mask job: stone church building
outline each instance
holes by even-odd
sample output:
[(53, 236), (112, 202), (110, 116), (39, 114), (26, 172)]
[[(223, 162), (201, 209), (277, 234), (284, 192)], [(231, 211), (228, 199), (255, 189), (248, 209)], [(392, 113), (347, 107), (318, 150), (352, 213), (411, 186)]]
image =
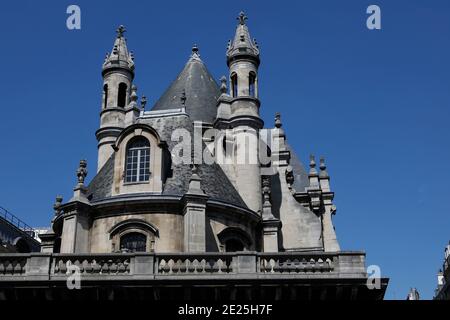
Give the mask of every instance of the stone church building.
[[(103, 90), (100, 109), (100, 126), (95, 133), (98, 143), (98, 161), (96, 165), (81, 160), (77, 172), (77, 181), (72, 198), (65, 201), (58, 196), (54, 205), (55, 215), (52, 221), (52, 231), (40, 236), (42, 243), (41, 253), (27, 255), (0, 255), (0, 300), (15, 297), (43, 296), (47, 298), (81, 296), (94, 299), (114, 299), (144, 297), (150, 299), (182, 298), (283, 299), (382, 299), (389, 279), (381, 278), (375, 289), (368, 286), (369, 277), (366, 271), (364, 252), (344, 251), (339, 246), (332, 220), (336, 210), (325, 160), (310, 156), (308, 169), (303, 166), (288, 143), (280, 114), (276, 114), (274, 122), (265, 125), (260, 113), (258, 70), (261, 62), (259, 46), (250, 34), (245, 15), (240, 13), (234, 37), (228, 44), (225, 58), (230, 73), (217, 83), (208, 70), (195, 45), (185, 66), (155, 104), (147, 110), (145, 97), (138, 97), (137, 88), (133, 81), (136, 70), (133, 55), (129, 50), (122, 25), (118, 28), (112, 51), (106, 57), (102, 67)], [(80, 274), (81, 290), (67, 290), (66, 279), (74, 272)], [(88, 170), (92, 179), (87, 183)]]

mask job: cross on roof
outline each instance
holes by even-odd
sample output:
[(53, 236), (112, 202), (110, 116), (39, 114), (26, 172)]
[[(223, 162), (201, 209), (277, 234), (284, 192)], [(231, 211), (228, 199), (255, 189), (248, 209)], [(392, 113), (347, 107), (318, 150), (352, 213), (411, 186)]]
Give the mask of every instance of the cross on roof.
[(248, 19), (244, 12), (242, 11), (241, 11), (237, 19), (238, 19), (238, 20), (241, 25), (245, 25), (245, 21)]
[(116, 31), (117, 33), (117, 37), (120, 38), (121, 38), (126, 31), (125, 27), (122, 25), (120, 25)]

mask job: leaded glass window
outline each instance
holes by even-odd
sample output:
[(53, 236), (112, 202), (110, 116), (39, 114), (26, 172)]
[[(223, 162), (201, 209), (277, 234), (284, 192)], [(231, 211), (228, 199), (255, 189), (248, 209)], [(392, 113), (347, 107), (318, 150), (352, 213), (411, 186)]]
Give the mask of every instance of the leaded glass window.
[(123, 250), (125, 249), (129, 252), (146, 252), (146, 246), (147, 238), (144, 234), (136, 232), (132, 232), (124, 235), (120, 238), (120, 249)]
[(147, 139), (140, 137), (132, 139), (128, 145), (126, 156), (125, 182), (129, 183), (136, 182), (144, 182), (149, 181), (150, 177), (150, 145)]

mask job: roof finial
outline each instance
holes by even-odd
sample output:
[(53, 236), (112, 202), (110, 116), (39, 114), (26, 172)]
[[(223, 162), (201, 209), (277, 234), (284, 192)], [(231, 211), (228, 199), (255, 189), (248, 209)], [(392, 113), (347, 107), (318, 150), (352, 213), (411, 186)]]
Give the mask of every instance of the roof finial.
[(87, 165), (87, 161), (85, 160), (80, 160), (79, 164), (79, 168), (78, 168), (76, 173), (77, 175), (78, 185), (80, 186), (84, 186), (85, 179), (88, 173), (87, 168), (86, 170)]
[(187, 90), (183, 89), (180, 97), (181, 103), (183, 107), (185, 107), (186, 99), (186, 91)]
[(198, 44), (194, 44), (192, 48), (192, 52), (191, 57), (194, 58), (200, 58), (199, 49), (197, 45)]
[(145, 95), (144, 94), (141, 98), (141, 107), (142, 111), (145, 111), (145, 106), (147, 102), (147, 99)]
[(60, 211), (61, 212), (60, 208), (62, 204), (63, 198), (61, 195), (57, 195), (59, 196), (56, 196), (55, 202), (53, 207), (55, 214), (55, 216), (59, 215)]
[(133, 84), (131, 88), (131, 93), (130, 97), (131, 101), (135, 102), (135, 104), (138, 99), (137, 92), (137, 86)]
[(320, 171), (320, 176), (323, 178), (328, 178), (328, 174), (326, 170), (327, 168), (325, 163), (325, 159), (322, 155), (320, 158), (320, 167), (319, 165)]
[(275, 117), (275, 126), (276, 128), (280, 128), (282, 127), (281, 116), (279, 112), (276, 112)]
[(248, 19), (247, 17), (243, 11), (241, 11), (237, 19), (238, 20), (240, 25), (245, 25), (246, 23), (244, 22)]
[(322, 155), (320, 158), (320, 169), (322, 170), (326, 170), (326, 166), (324, 157)]
[(227, 92), (227, 78), (224, 76), (223, 75), (220, 79), (221, 84), (220, 89), (221, 93), (224, 94)]
[(117, 38), (122, 38), (124, 33), (126, 32), (126, 30), (124, 26), (122, 25), (121, 25), (117, 28), (116, 33), (117, 31)]
[(310, 169), (310, 174), (315, 174), (317, 173), (316, 166), (315, 157), (312, 153), (310, 156), (310, 165), (309, 163)]

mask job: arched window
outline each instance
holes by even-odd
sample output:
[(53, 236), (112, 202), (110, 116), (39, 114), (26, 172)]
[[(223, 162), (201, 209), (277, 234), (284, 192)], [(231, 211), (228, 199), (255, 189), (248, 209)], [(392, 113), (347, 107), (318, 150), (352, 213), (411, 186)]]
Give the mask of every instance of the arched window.
[(129, 183), (136, 182), (144, 182), (149, 181), (150, 177), (150, 145), (148, 140), (142, 137), (138, 137), (131, 140), (127, 146), (126, 159), (125, 178), (125, 182)]
[(130, 252), (146, 252), (147, 237), (144, 234), (136, 232), (132, 232), (124, 235), (120, 238), (120, 250), (122, 250)]
[(231, 252), (244, 251), (244, 247), (243, 243), (240, 240), (236, 239), (230, 239), (225, 242), (225, 251), (227, 252)]
[(103, 103), (103, 107), (106, 108), (107, 108), (108, 96), (108, 86), (106, 83), (103, 88), (103, 99), (104, 99)]
[(118, 106), (121, 107), (125, 107), (126, 103), (127, 86), (125, 83), (121, 83), (119, 84), (118, 93)]
[(17, 252), (20, 253), (29, 253), (31, 252), (30, 247), (26, 240), (24, 238), (20, 237), (18, 238), (16, 238), (13, 243)]
[(225, 252), (230, 252), (245, 251), (252, 250), (253, 246), (252, 245), (252, 241), (248, 234), (243, 230), (239, 228), (235, 227), (229, 227), (221, 231), (217, 236), (220, 242), (221, 246)]
[(237, 97), (238, 95), (238, 87), (237, 74), (235, 73), (234, 72), (231, 76), (231, 89), (232, 97)]
[(250, 72), (249, 75), (249, 96), (254, 97), (256, 97), (256, 74), (254, 72)]

